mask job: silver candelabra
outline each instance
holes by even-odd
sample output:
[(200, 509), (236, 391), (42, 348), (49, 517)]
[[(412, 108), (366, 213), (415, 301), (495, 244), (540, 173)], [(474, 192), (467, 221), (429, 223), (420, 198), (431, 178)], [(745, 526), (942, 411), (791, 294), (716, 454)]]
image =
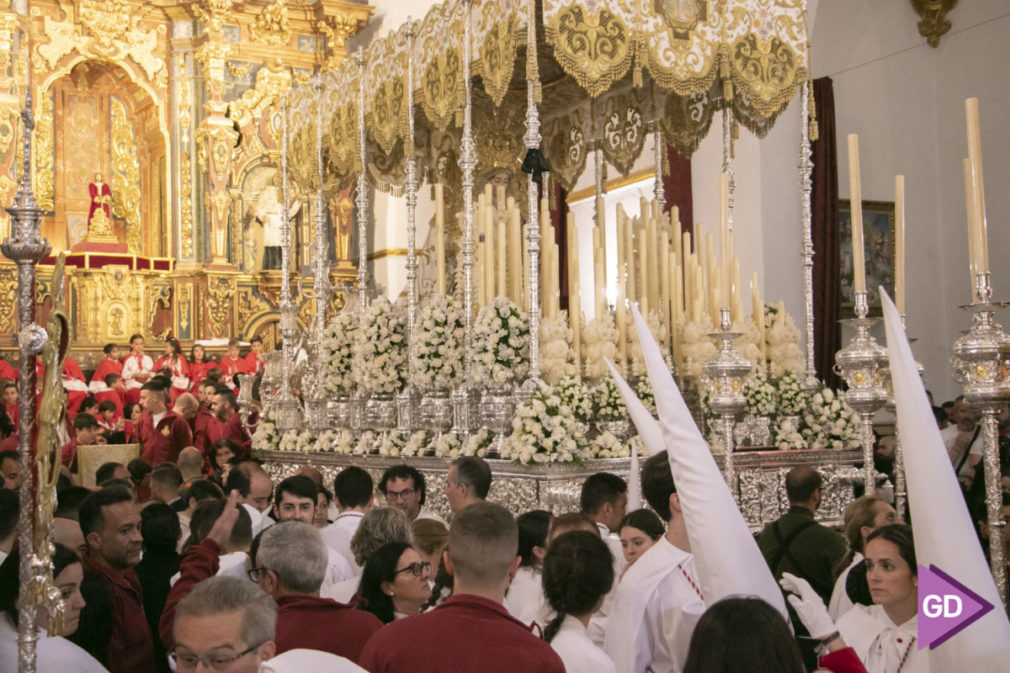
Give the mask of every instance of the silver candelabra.
[(710, 397), (708, 405), (712, 412), (719, 416), (719, 424), (725, 448), (724, 476), (732, 494), (736, 497), (736, 478), (733, 461), (735, 417), (746, 407), (746, 400), (743, 394), (744, 380), (751, 372), (753, 365), (745, 359), (734, 349), (733, 342), (742, 335), (731, 331), (732, 324), (729, 307), (720, 308), (720, 332), (713, 333), (708, 336), (719, 341), (720, 345), (715, 355), (703, 365), (703, 372), (710, 382)]

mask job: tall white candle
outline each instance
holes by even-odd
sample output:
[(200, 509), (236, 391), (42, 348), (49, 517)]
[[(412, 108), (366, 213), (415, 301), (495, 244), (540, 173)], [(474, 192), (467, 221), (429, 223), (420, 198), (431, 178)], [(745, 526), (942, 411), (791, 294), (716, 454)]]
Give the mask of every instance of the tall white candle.
[(978, 99), (970, 98), (965, 101), (967, 117), (968, 145), (972, 171), (973, 185), (975, 196), (975, 229), (977, 261), (977, 273), (985, 273), (989, 271), (987, 232), (981, 150)]
[(866, 291), (865, 274), (863, 227), (860, 176), (858, 138), (857, 134), (849, 134), (847, 138), (848, 142), (848, 149), (851, 213), (854, 279), (854, 289), (857, 294)]

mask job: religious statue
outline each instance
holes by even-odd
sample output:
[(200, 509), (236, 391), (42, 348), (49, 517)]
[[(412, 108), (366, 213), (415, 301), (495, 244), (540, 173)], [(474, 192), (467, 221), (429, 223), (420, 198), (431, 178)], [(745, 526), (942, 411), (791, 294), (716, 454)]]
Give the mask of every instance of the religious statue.
[[(258, 198), (256, 208), (256, 219), (263, 224), (263, 243), (264, 251), (262, 269), (267, 270), (276, 270), (281, 268), (283, 208), (279, 201), (277, 187), (271, 184), (265, 187)], [(301, 207), (301, 202), (295, 201), (289, 208), (289, 220), (293, 219)]]
[(89, 184), (89, 190), (91, 201), (88, 218), (88, 237), (109, 237), (113, 235), (111, 215), (111, 205), (112, 199), (109, 185), (104, 183), (100, 172), (96, 172), (93, 183)]

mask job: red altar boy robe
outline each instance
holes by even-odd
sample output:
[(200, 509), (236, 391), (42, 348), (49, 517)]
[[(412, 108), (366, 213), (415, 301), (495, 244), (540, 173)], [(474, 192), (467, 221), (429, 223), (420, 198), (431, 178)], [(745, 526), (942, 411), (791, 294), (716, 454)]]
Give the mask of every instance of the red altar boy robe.
[(105, 391), (94, 393), (94, 397), (99, 404), (106, 400), (111, 401), (117, 406), (113, 417), (113, 422), (123, 417), (124, 401), (124, 391), (118, 390), (105, 389)]
[[(371, 637), (382, 628), (382, 622), (372, 614), (333, 600), (305, 594), (281, 596), (278, 600), (275, 642), (278, 654), (293, 649), (313, 649), (331, 653), (357, 662), (364, 647)], [(164, 645), (170, 649), (173, 644), (173, 629), (175, 610), (179, 601), (187, 595), (197, 583), (217, 574), (219, 567), (220, 547), (211, 539), (205, 538), (199, 544), (191, 548), (180, 565), (180, 576), (170, 591), (159, 624), (159, 631)]]
[(76, 414), (79, 409), (81, 403), (88, 394), (88, 386), (86, 378), (77, 362), (72, 358), (67, 356), (64, 361), (62, 369), (62, 374), (63, 386), (68, 392), (68, 410)]
[(18, 371), (9, 363), (5, 359), (0, 359), (0, 378), (9, 379), (13, 381), (17, 380), (19, 375)]
[(106, 357), (101, 362), (93, 374), (88, 388), (95, 393), (107, 391), (108, 387), (105, 383), (105, 377), (110, 374), (122, 375), (123, 365), (121, 361)]
[(246, 362), (241, 358), (237, 358), (233, 359), (225, 355), (221, 360), (219, 365), (223, 373), (223, 379), (225, 383), (230, 389), (235, 390), (234, 375), (247, 373)]
[(184, 356), (180, 356), (173, 361), (172, 356), (163, 356), (156, 361), (154, 367), (156, 371), (162, 368), (170, 369), (172, 373), (172, 378), (171, 399), (173, 404), (179, 395), (189, 390), (190, 382), (190, 367)]
[(203, 380), (209, 370), (219, 366), (218, 363), (211, 360), (203, 362), (189, 362), (190, 392), (196, 394), (199, 385)]
[(242, 424), (240, 413), (235, 413), (227, 423), (223, 424), (221, 436), (234, 442), (242, 449), (241, 457), (248, 458), (251, 453), (251, 437)]
[[(428, 673), (457, 673), (461, 671), (479, 671), (486, 673), (565, 673), (564, 664), (549, 644), (532, 634), (526, 625), (513, 618), (501, 604), (475, 595), (456, 594), (429, 612), (388, 624), (368, 642), (358, 664), (372, 673), (397, 673), (403, 671), (424, 671)], [(457, 645), (449, 648), (447, 638)]]
[(146, 411), (142, 413), (136, 427), (136, 435), (142, 447), (141, 457), (154, 467), (164, 461), (176, 462), (182, 449), (191, 445), (192, 435), (188, 422), (181, 416), (172, 411), (168, 410), (155, 428), (152, 415)]
[(19, 425), (20, 413), (19, 404), (20, 403), (16, 402), (12, 404), (3, 403), (9, 419), (13, 425), (16, 434)]
[(247, 374), (253, 375), (259, 372), (264, 367), (263, 359), (254, 352), (250, 352), (244, 359)]
[(206, 458), (214, 442), (222, 437), (224, 426), (216, 416), (205, 406), (201, 406), (196, 415), (193, 422), (193, 444)]

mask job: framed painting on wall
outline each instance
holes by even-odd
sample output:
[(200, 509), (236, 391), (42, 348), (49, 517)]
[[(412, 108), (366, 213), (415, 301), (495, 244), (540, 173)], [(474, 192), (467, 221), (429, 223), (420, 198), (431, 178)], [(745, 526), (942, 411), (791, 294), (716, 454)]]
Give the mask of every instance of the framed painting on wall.
[[(871, 314), (881, 315), (881, 300), (878, 287), (883, 286), (890, 296), (894, 295), (895, 206), (893, 202), (862, 201), (866, 285), (867, 297)], [(852, 309), (855, 301), (852, 238), (851, 204), (849, 200), (839, 200), (840, 251), (841, 263), (841, 308)]]

